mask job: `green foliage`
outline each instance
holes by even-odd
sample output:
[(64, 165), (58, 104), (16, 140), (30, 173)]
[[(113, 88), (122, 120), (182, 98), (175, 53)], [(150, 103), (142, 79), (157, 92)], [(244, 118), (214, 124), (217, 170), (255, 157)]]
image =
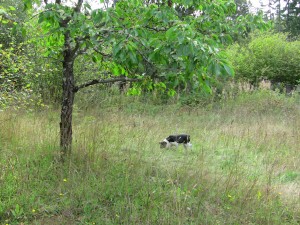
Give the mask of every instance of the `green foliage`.
[[(233, 72), (222, 51), (222, 46), (232, 41), (232, 36), (241, 36), (246, 26), (248, 30), (258, 26), (265, 26), (260, 16), (239, 17), (236, 21), (226, 19), (236, 10), (233, 2), (213, 1), (173, 1), (173, 3), (184, 8), (193, 8), (195, 14), (180, 15), (174, 8), (166, 5), (152, 4), (146, 5), (141, 1), (119, 1), (114, 8), (91, 10), (89, 5), (84, 3), (83, 12), (74, 12), (73, 8), (59, 4), (47, 4), (45, 10), (39, 14), (39, 22), (43, 39), (39, 45), (44, 45), (45, 51), (44, 55), (61, 59), (65, 32), (70, 32), (70, 45), (76, 53), (85, 54), (85, 60), (89, 59), (97, 65), (88, 68), (100, 68), (92, 74), (99, 77), (103, 74), (110, 73), (114, 76), (124, 75), (131, 77), (140, 76), (151, 84), (142, 86), (143, 88), (156, 87), (161, 89), (161, 85), (152, 85), (156, 82), (164, 82), (166, 86), (165, 90), (171, 95), (174, 95), (176, 89), (189, 86), (193, 89), (211, 91), (206, 80), (213, 79), (217, 76), (233, 75)], [(26, 0), (24, 5), (28, 8), (33, 1)], [(200, 13), (205, 10), (205, 15)], [(86, 80), (84, 77), (78, 80)]]
[(38, 48), (34, 47), (29, 42), (17, 43), (12, 42), (10, 45), (5, 48), (0, 45), (0, 85), (1, 83), (0, 92), (0, 110), (9, 107), (30, 109), (29, 108), (41, 107), (45, 106), (41, 99), (45, 101), (51, 99), (52, 103), (56, 96), (56, 98), (60, 99), (60, 90), (57, 90), (61, 82), (57, 74), (58, 70), (53, 61), (42, 58), (38, 53)]
[(50, 59), (45, 60), (44, 55), (43, 57), (45, 47), (43, 41), (35, 39), (40, 31), (35, 20), (33, 19), (28, 23), (28, 15), (24, 12), (22, 0), (19, 1), (6, 1), (1, 7), (0, 24), (1, 22), (0, 59), (0, 108), (1, 110), (8, 107), (21, 108), (26, 108), (26, 109), (44, 106), (41, 97), (45, 100), (51, 99), (52, 102), (54, 94), (52, 90), (56, 88), (60, 82), (54, 83), (60, 78), (56, 75), (51, 77), (57, 70), (57, 63), (53, 63)]
[(24, 86), (24, 74), (26, 73), (27, 69), (23, 62), (28, 60), (27, 56), (22, 53), (22, 46), (16, 47), (15, 48), (13, 44), (9, 48), (5, 49), (4, 50), (0, 44), (0, 62), (1, 60), (0, 69), (0, 76), (1, 90), (4, 91), (8, 91), (6, 92), (13, 91), (14, 89), (18, 89), (20, 90)]
[(29, 61), (28, 56), (24, 53), (22, 45), (17, 46), (12, 43), (10, 47), (5, 49), (0, 46), (0, 110), (12, 106), (16, 108), (23, 106), (34, 106), (36, 103), (32, 104), (33, 99), (38, 100), (35, 98), (31, 98), (33, 97), (32, 88), (26, 76), (27, 72), (28, 74), (32, 68), (29, 64), (25, 64), (23, 63)]
[(300, 79), (300, 63), (299, 65), (300, 57), (300, 41), (294, 41), (291, 42), (287, 41), (287, 35), (283, 34), (262, 33), (264, 34), (254, 35), (249, 43), (244, 46), (236, 44), (228, 48), (227, 52), (236, 72), (236, 78), (247, 81), (256, 86), (262, 79), (267, 79), (273, 82), (281, 82), (286, 84), (297, 85)]
[[(74, 13), (71, 7), (52, 3), (40, 8), (43, 11), (32, 17), (31, 13), (36, 9), (31, 5), (36, 4), (40, 5), (40, 1), (23, 0), (24, 5), (19, 1), (6, 1), (1, 8), (1, 33), (3, 38), (1, 45), (2, 56), (1, 81), (4, 89), (14, 92), (30, 88), (37, 95), (41, 95), (44, 101), (60, 102), (61, 90), (61, 77), (62, 69), (59, 65), (62, 58), (65, 31), (70, 31), (72, 47), (76, 47), (83, 57), (77, 57), (75, 63), (76, 83), (84, 83), (91, 79), (108, 78), (107, 74), (114, 76), (124, 75), (131, 77), (137, 76), (145, 81), (131, 90), (131, 94), (140, 94), (142, 89), (149, 91), (156, 89), (167, 92), (170, 96), (175, 95), (176, 91), (184, 89), (189, 90), (211, 92), (210, 85), (215, 77), (234, 74), (222, 51), (222, 46), (232, 41), (231, 37), (242, 35), (244, 27), (251, 21), (251, 26), (265, 26), (258, 16), (239, 17), (236, 21), (228, 20), (227, 16), (234, 13), (235, 5), (231, 2), (214, 1), (212, 5), (210, 1), (177, 1), (172, 3), (185, 8), (193, 9), (190, 13), (183, 16), (173, 8), (166, 5), (153, 4), (145, 5), (140, 1), (121, 1), (113, 8), (94, 10), (86, 3), (82, 6), (82, 12)], [(68, 27), (62, 26), (61, 22), (69, 20)], [(9, 101), (4, 93), (2, 101)], [(205, 15), (200, 14), (204, 9)]]
[(28, 96), (28, 87), (26, 81), (25, 83), (24, 75), (27, 69), (26, 65), (24, 65), (24, 61), (28, 59), (24, 53), (23, 48), (25, 47), (19, 42), (23, 40), (22, 36), (18, 33), (14, 32), (13, 28), (17, 23), (17, 13), (22, 19), (23, 15), (19, 6), (22, 1), (8, 1), (0, 6), (0, 72), (0, 109), (4, 108), (11, 104), (19, 101), (22, 104), (27, 101), (15, 92), (25, 89), (24, 96)]
[(16, 26), (18, 22), (23, 21), (26, 19), (26, 12), (24, 12), (23, 7), (22, 0), (7, 0), (1, 2), (0, 11), (0, 43), (4, 49), (11, 47), (11, 43), (19, 43), (23, 42), (24, 38), (23, 34), (24, 34), (25, 30), (23, 29), (17, 29)]
[[(240, 18), (238, 27), (234, 22), (226, 20), (226, 16), (234, 12), (234, 4), (230, 3), (216, 2), (212, 4), (208, 2), (194, 2), (193, 7), (201, 10), (205, 10), (205, 16), (201, 16), (196, 17), (188, 16), (182, 18), (177, 15), (177, 13), (168, 7), (158, 7), (151, 5), (145, 8), (142, 4), (138, 7), (132, 7), (130, 2), (124, 1), (116, 7), (116, 16), (122, 18), (119, 12), (129, 12), (130, 15), (136, 15), (126, 22), (126, 29), (128, 29), (128, 36), (117, 38), (118, 42), (114, 52), (115, 60), (121, 64), (125, 64), (125, 68), (132, 69), (137, 72), (146, 70), (146, 74), (164, 81), (168, 87), (175, 89), (180, 86), (187, 87), (188, 83), (193, 90), (203, 90), (210, 91), (206, 81), (222, 75), (234, 75), (230, 66), (221, 50), (222, 44), (230, 43), (232, 34), (239, 35), (241, 27), (246, 25), (247, 19)], [(146, 64), (135, 66), (135, 58), (126, 56), (137, 55), (137, 58), (146, 59)], [(189, 2), (179, 2), (186, 8), (190, 7)], [(254, 27), (261, 22), (258, 21), (252, 21)], [(162, 17), (161, 10), (165, 10)], [(132, 29), (133, 23), (135, 29)]]

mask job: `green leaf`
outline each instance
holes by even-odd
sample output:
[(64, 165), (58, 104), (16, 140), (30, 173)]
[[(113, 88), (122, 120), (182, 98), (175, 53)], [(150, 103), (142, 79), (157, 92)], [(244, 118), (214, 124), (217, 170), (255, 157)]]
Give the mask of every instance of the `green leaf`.
[(116, 76), (117, 76), (121, 75), (120, 70), (118, 66), (119, 65), (114, 65), (112, 68), (112, 74)]
[(113, 55), (116, 56), (120, 53), (120, 51), (123, 47), (123, 42), (120, 41), (120, 42), (113, 47)]
[(219, 63), (220, 62), (215, 61), (217, 60), (212, 60), (209, 65), (208, 67), (208, 71), (211, 75), (216, 76), (222, 75), (221, 74), (221, 67)]
[(175, 39), (177, 35), (176, 36), (177, 27), (175, 26), (173, 27), (172, 27), (166, 31), (166, 38), (170, 41), (176, 40)]
[(92, 58), (93, 62), (95, 63), (99, 62), (98, 61), (97, 57), (93, 55)]
[(225, 64), (223, 64), (223, 67), (228, 75), (233, 76), (234, 76), (234, 72), (233, 68)]
[(100, 10), (96, 10), (92, 12), (92, 19), (95, 24), (99, 24), (102, 20), (104, 18), (104, 14), (102, 10), (98, 9)]
[(168, 95), (172, 97), (176, 94), (176, 91), (173, 89), (169, 89), (168, 91)]
[(140, 87), (132, 87), (128, 90), (127, 95), (132, 95), (137, 96), (141, 95), (142, 91)]
[(211, 94), (212, 92), (212, 90), (208, 82), (206, 81), (202, 82), (202, 85), (201, 85), (204, 91)]
[(90, 10), (92, 10), (91, 6), (86, 2), (84, 4), (84, 8)]
[(137, 57), (134, 51), (130, 51), (129, 53), (129, 57), (130, 57), (132, 63), (136, 64), (138, 61)]
[(23, 0), (24, 4), (24, 9), (25, 11), (28, 10), (32, 9), (32, 1), (30, 0)]

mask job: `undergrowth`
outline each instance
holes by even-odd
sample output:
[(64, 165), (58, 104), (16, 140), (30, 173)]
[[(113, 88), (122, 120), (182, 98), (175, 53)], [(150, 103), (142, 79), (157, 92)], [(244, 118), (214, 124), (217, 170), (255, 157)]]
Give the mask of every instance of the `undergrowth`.
[[(74, 114), (74, 135), (72, 157), (64, 164), (59, 163), (59, 111), (52, 109), (46, 111), (32, 112), (5, 111), (0, 113), (0, 197), (0, 224), (240, 224), (299, 224), (300, 159), (299, 155), (300, 135), (299, 104), (297, 98), (289, 98), (274, 92), (260, 91), (251, 93), (240, 94), (234, 99), (206, 105), (190, 107), (175, 104), (163, 105), (146, 99), (126, 97), (116, 97), (109, 99), (109, 104), (102, 101), (90, 107), (77, 101)], [(169, 134), (186, 132), (191, 134), (193, 146), (192, 151), (186, 151), (182, 148), (168, 150), (160, 149), (158, 143)]]

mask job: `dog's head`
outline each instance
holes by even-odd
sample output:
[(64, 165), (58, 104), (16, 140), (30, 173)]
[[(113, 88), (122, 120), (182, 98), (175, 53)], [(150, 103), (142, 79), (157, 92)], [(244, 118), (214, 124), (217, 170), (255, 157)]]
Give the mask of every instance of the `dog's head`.
[(159, 142), (160, 146), (160, 148), (166, 148), (168, 143), (165, 141), (161, 141), (163, 142)]

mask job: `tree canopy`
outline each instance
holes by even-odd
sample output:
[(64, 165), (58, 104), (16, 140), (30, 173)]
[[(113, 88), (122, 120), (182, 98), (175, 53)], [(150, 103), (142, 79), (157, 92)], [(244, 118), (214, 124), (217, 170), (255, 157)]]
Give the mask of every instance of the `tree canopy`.
[[(70, 44), (76, 53), (76, 57), (82, 54), (89, 55), (93, 61), (101, 66), (98, 76), (105, 78), (122, 75), (130, 77), (138, 77), (147, 81), (142, 84), (152, 89), (155, 81), (162, 81), (170, 88), (175, 88), (180, 84), (185, 84), (192, 79), (193, 88), (206, 88), (209, 92), (209, 80), (219, 75), (234, 74), (227, 62), (222, 50), (222, 45), (232, 42), (232, 36), (243, 35), (250, 26), (263, 25), (258, 16), (253, 18), (256, 24), (248, 22), (249, 18), (239, 17), (236, 21), (227, 17), (235, 12), (235, 4), (229, 1), (217, 1), (172, 1), (173, 8), (166, 4), (145, 4), (141, 1), (120, 1), (112, 8), (92, 10), (88, 3), (83, 3), (82, 12), (78, 9), (73, 10), (70, 6), (54, 3), (49, 3), (45, 6), (44, 11), (39, 13), (39, 21), (41, 25), (46, 52), (44, 54), (48, 56), (60, 58), (64, 47), (63, 33), (68, 30), (70, 37)], [(175, 6), (183, 8), (193, 8), (193, 13), (182, 17)], [(33, 1), (25, 0), (25, 7), (30, 8)]]

